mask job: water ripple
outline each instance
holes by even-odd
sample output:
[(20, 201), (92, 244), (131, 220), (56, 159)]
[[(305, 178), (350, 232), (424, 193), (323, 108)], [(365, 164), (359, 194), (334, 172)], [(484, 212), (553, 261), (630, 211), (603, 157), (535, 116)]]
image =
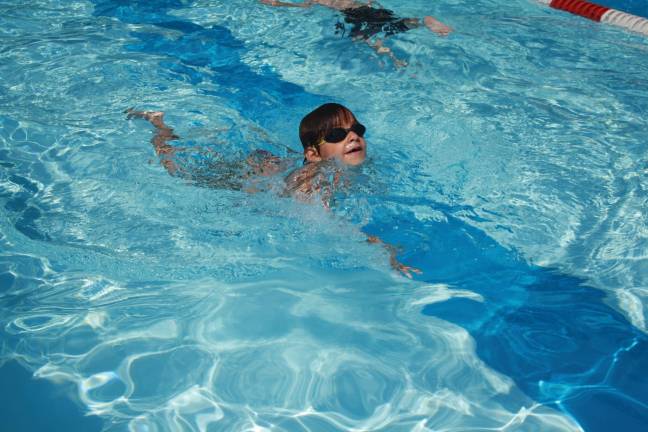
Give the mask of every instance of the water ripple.
[[(441, 39), (418, 30), (393, 38), (394, 49), (411, 63), (407, 70), (396, 70), (362, 46), (330, 36), (337, 16), (324, 8), (288, 11), (238, 1), (220, 2), (63, 2), (42, 0), (25, 7), (0, 5), (0, 75), (0, 194), (3, 216), (0, 220), (0, 360), (17, 357), (39, 377), (76, 384), (77, 397), (91, 412), (107, 419), (106, 429), (139, 431), (270, 430), (302, 431), (399, 430), (580, 430), (575, 421), (559, 409), (530, 399), (527, 389), (486, 360), (474, 335), (498, 316), (512, 320), (492, 333), (510, 344), (507, 359), (526, 364), (536, 378), (546, 371), (541, 358), (516, 358), (533, 344), (539, 354), (573, 353), (575, 340), (606, 337), (610, 329), (597, 320), (610, 311), (594, 308), (584, 334), (555, 318), (553, 332), (537, 325), (546, 315), (524, 307), (535, 275), (528, 262), (557, 267), (612, 293), (637, 328), (645, 329), (647, 299), (645, 261), (646, 225), (645, 86), (645, 49), (628, 35), (621, 46), (609, 41), (609, 30), (588, 34), (591, 44), (576, 50), (570, 42), (590, 28), (543, 12), (548, 27), (539, 32), (526, 1), (508, 5), (508, 15), (488, 13), (491, 1), (433, 5), (417, 0), (401, 6), (406, 14), (441, 13), (457, 28), (456, 37)], [(325, 96), (338, 95), (368, 126), (373, 161), (354, 179), (360, 186), (337, 197), (332, 212), (268, 194), (202, 188), (167, 175), (154, 158), (147, 123), (125, 121), (122, 111), (129, 106), (167, 110), (168, 120), (189, 147), (200, 146), (231, 160), (255, 147), (299, 149), (293, 122)], [(409, 282), (390, 272), (387, 252), (367, 244), (359, 226), (406, 246), (399, 258), (425, 269), (424, 281)], [(572, 377), (621, 374), (616, 365), (635, 348), (623, 346), (607, 368), (574, 363)], [(584, 388), (543, 379), (540, 394), (554, 395), (567, 386), (574, 400), (588, 397)], [(453, 307), (459, 323), (419, 313), (427, 306)], [(565, 298), (547, 295), (544, 312)]]

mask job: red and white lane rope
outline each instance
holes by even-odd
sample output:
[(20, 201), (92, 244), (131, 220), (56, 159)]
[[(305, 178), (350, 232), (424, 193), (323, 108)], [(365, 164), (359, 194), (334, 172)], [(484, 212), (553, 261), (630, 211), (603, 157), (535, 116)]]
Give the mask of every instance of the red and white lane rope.
[(619, 27), (648, 36), (648, 19), (626, 13), (583, 0), (537, 0), (541, 3), (549, 6), (553, 8), (563, 10), (595, 21), (613, 25)]

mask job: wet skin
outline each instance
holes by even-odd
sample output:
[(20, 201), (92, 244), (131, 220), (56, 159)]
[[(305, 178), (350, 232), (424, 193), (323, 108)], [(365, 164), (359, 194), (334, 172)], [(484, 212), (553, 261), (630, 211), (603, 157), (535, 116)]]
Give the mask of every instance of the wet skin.
[[(349, 131), (345, 139), (337, 143), (332, 143), (323, 141), (316, 147), (309, 147), (305, 152), (305, 156), (308, 162), (319, 162), (323, 160), (336, 159), (345, 164), (353, 166), (363, 163), (366, 158), (366, 142), (364, 138), (359, 136), (354, 131)], [(350, 128), (355, 122), (350, 120), (339, 126), (346, 129)]]

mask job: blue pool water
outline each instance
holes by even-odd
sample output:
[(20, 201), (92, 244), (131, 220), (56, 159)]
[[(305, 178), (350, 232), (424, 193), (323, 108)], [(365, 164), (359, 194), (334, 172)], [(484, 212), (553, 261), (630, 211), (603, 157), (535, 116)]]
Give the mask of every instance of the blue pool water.
[[(23, 400), (16, 424), (22, 429), (43, 430), (32, 417), (61, 391), (70, 397), (59, 427), (92, 430), (99, 420), (107, 430), (280, 430), (285, 431), (408, 430), (531, 430), (642, 431), (648, 424), (648, 350), (645, 318), (648, 302), (647, 157), (648, 66), (647, 39), (525, 1), (427, 2), (381, 2), (405, 16), (433, 14), (456, 29), (446, 40), (419, 28), (389, 41), (410, 66), (398, 70), (362, 46), (334, 34), (337, 14), (325, 9), (275, 9), (247, 1), (125, 1), (63, 2), (43, 0), (0, 4), (0, 195), (3, 216), (0, 220), (0, 355), (3, 401)], [(331, 212), (267, 192), (252, 195), (224, 188), (204, 188), (166, 174), (150, 147), (151, 126), (124, 117), (126, 107), (164, 110), (181, 141), (208, 160), (236, 161), (258, 147), (297, 160), (297, 121), (314, 106), (332, 100), (349, 105), (368, 128), (369, 162), (345, 173), (348, 185), (334, 195)], [(399, 246), (401, 261), (424, 271), (411, 281), (391, 271), (386, 251), (365, 242), (367, 233)], [(39, 380), (30, 383), (5, 370), (16, 366), (14, 359)], [(77, 408), (94, 416), (79, 419)]]
[(5, 390), (0, 394), (0, 418), (2, 418), (2, 430), (11, 431), (39, 431), (64, 432), (76, 430), (89, 432), (101, 430), (102, 425), (101, 419), (95, 416), (84, 416), (85, 410), (76, 405), (70, 398), (66, 397), (70, 389), (44, 380), (34, 380), (29, 372), (15, 362), (9, 362), (0, 367), (0, 380)]
[(594, 3), (598, 4), (621, 11), (643, 17), (648, 17), (648, 3), (642, 0), (600, 0)]

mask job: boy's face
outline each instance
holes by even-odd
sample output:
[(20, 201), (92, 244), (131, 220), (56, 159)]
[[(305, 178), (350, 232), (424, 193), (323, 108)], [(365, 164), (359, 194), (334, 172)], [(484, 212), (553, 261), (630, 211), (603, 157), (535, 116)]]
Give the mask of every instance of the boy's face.
[[(350, 130), (342, 141), (335, 143), (325, 141), (321, 142), (318, 149), (314, 147), (309, 147), (305, 152), (306, 159), (310, 162), (317, 162), (324, 160), (335, 158), (341, 162), (348, 165), (358, 165), (364, 162), (366, 158), (366, 144), (365, 139), (352, 130)], [(356, 123), (352, 120), (349, 120), (339, 127), (345, 129), (349, 129)]]

